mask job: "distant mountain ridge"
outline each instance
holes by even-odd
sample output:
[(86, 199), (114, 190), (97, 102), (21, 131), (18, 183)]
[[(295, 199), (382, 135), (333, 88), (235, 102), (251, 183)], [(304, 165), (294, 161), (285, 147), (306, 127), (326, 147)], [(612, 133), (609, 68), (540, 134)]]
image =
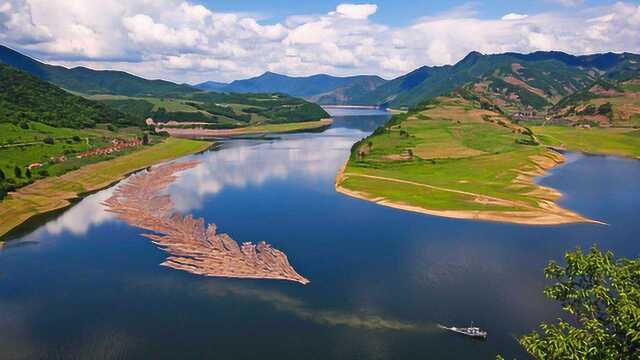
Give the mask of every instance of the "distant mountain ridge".
[[(269, 72), (254, 78), (235, 81), (226, 85), (215, 83), (215, 91), (236, 92), (280, 92), (302, 97), (321, 104), (390, 106), (398, 108), (415, 106), (424, 100), (449, 93), (463, 86), (483, 96), (491, 98), (513, 110), (530, 108), (539, 109), (551, 107), (562, 98), (581, 91), (600, 78), (617, 81), (623, 81), (637, 76), (640, 68), (640, 55), (628, 53), (609, 53), (577, 56), (555, 51), (541, 51), (528, 54), (510, 53), (484, 55), (474, 51), (454, 65), (434, 66), (423, 66), (397, 78), (388, 81), (376, 76), (335, 77), (323, 74), (304, 77), (292, 77)], [(200, 84), (201, 89), (214, 90), (211, 86)]]
[(237, 80), (227, 84), (209, 81), (194, 86), (199, 89), (209, 91), (235, 92), (242, 93), (285, 93), (289, 95), (302, 97), (323, 104), (333, 104), (351, 101), (351, 97), (374, 89), (387, 81), (378, 76), (370, 75), (363, 75), (347, 77), (339, 77), (323, 74), (304, 77), (294, 77), (270, 72), (266, 72), (258, 77), (241, 80)]
[(0, 62), (29, 73), (41, 79), (52, 83), (64, 89), (85, 94), (114, 94), (130, 96), (162, 96), (186, 94), (200, 91), (194, 87), (184, 84), (177, 84), (163, 80), (148, 80), (122, 71), (104, 70), (94, 70), (83, 67), (68, 68), (46, 64), (31, 58), (7, 47), (0, 45)]

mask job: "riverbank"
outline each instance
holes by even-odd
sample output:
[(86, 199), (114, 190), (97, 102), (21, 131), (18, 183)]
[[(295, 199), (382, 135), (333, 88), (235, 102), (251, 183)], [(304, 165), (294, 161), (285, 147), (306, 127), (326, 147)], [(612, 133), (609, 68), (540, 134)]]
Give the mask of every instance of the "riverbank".
[(587, 128), (563, 126), (536, 126), (531, 129), (543, 144), (551, 147), (568, 151), (579, 152), (596, 155), (611, 155), (625, 157), (635, 159), (640, 159), (640, 130), (632, 128)]
[(124, 178), (130, 173), (161, 162), (203, 151), (211, 147), (212, 143), (208, 142), (183, 139), (169, 138), (160, 143), (143, 149), (111, 160), (88, 165), (60, 176), (41, 179), (10, 194), (0, 202), (0, 238), (4, 237), (10, 231), (32, 217), (69, 206), (72, 200), (82, 196), (82, 194), (95, 191), (106, 187)]
[(286, 133), (310, 131), (317, 131), (328, 127), (333, 123), (332, 119), (328, 118), (315, 121), (277, 124), (269, 124), (229, 129), (216, 129), (194, 128), (188, 129), (164, 127), (157, 130), (168, 132), (171, 136), (183, 138), (204, 138), (229, 137), (247, 135), (255, 135), (275, 133)]
[(396, 116), (381, 130), (355, 145), (351, 157), (336, 177), (335, 188), (340, 193), (386, 206), (426, 214), (461, 219), (481, 220), (533, 225), (549, 225), (573, 223), (599, 223), (557, 205), (555, 201), (562, 196), (559, 192), (536, 184), (534, 179), (565, 160), (561, 154), (546, 148), (533, 145), (532, 134), (526, 129), (511, 123), (500, 114), (478, 108), (466, 100), (446, 98), (422, 111)]

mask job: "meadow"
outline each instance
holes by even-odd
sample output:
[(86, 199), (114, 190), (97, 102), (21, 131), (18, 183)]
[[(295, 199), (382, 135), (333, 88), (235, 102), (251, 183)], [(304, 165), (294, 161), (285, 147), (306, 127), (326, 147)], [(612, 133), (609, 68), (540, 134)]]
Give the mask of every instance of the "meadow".
[(553, 126), (537, 126), (531, 128), (542, 143), (546, 145), (562, 148), (571, 151), (576, 151), (594, 154), (607, 154), (628, 157), (640, 158), (640, 130), (627, 128), (584, 128)]
[(394, 117), (386, 126), (354, 146), (352, 155), (342, 175), (337, 181), (337, 187), (351, 191), (378, 202), (418, 208), (428, 211), (456, 211), (459, 217), (483, 218), (488, 220), (507, 221), (534, 223), (550, 221), (564, 222), (585, 221), (579, 216), (556, 206), (552, 202), (560, 195), (553, 191), (536, 185), (532, 179), (563, 160), (560, 155), (541, 146), (537, 146), (535, 139), (528, 129), (512, 124), (502, 115), (475, 107), (473, 103), (463, 99), (440, 98), (437, 105), (428, 105), (424, 110)]
[[(24, 124), (18, 125), (11, 123), (0, 123), (0, 169), (3, 173), (6, 180), (17, 186), (21, 186), (41, 177), (60, 175), (69, 170), (94, 162), (105, 160), (105, 157), (93, 157), (80, 159), (73, 158), (73, 154), (109, 144), (112, 139), (117, 138), (129, 139), (143, 136), (142, 130), (134, 127), (118, 128), (109, 125), (101, 124), (94, 128), (74, 129), (55, 127), (37, 122), (26, 122), (26, 128), (23, 128)], [(26, 176), (26, 167), (34, 163), (39, 163), (43, 166), (32, 171), (31, 177)], [(57, 164), (51, 159), (66, 155), (69, 160), (61, 164)], [(16, 167), (20, 169), (20, 176), (16, 176)]]

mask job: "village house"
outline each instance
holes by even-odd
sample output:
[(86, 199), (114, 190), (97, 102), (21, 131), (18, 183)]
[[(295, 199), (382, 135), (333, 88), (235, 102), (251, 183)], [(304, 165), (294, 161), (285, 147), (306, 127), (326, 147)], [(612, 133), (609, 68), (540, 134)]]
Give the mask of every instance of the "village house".
[(75, 157), (79, 159), (91, 156), (108, 155), (112, 154), (112, 153), (121, 151), (125, 149), (142, 145), (142, 140), (137, 138), (135, 139), (126, 141), (119, 139), (113, 139), (110, 146), (95, 148), (89, 150), (78, 154)]
[(30, 172), (31, 171), (36, 168), (39, 168), (43, 166), (41, 163), (34, 163), (30, 164), (27, 168)]

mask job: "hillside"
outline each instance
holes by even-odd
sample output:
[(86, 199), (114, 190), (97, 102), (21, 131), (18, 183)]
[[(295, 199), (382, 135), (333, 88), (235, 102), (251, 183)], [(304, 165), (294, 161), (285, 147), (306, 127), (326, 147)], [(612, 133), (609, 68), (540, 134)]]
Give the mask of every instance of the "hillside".
[(214, 84), (200, 86), (212, 90), (244, 92), (259, 91), (275, 91), (303, 97), (321, 104), (372, 105), (406, 108), (414, 106), (427, 99), (447, 94), (464, 85), (477, 96), (495, 100), (496, 104), (511, 112), (530, 110), (542, 111), (552, 107), (565, 97), (581, 91), (600, 78), (609, 81), (624, 81), (637, 76), (640, 70), (640, 55), (612, 53), (576, 56), (560, 52), (536, 52), (529, 54), (509, 53), (486, 55), (476, 52), (472, 52), (456, 64), (432, 67), (424, 66), (402, 76), (388, 81), (377, 77), (366, 76), (339, 78), (323, 75), (295, 78), (268, 72), (256, 78), (235, 81), (228, 85)]
[(608, 80), (599, 80), (585, 89), (563, 99), (555, 105), (550, 111), (551, 118), (557, 122), (561, 120), (567, 123), (583, 125), (596, 126), (640, 127), (640, 77), (630, 80), (619, 82)]
[(119, 125), (138, 125), (143, 124), (134, 117), (129, 116), (101, 104), (69, 93), (55, 86), (36, 77), (0, 63), (0, 122), (22, 123), (30, 121), (36, 121), (56, 127), (79, 128), (91, 128), (100, 123), (111, 123)]
[(564, 97), (581, 90), (600, 77), (622, 80), (637, 74), (640, 68), (640, 55), (630, 54), (615, 54), (611, 53), (582, 56), (575, 56), (559, 52), (539, 52), (528, 54), (509, 53), (492, 55), (484, 55), (474, 51), (455, 65), (438, 68), (418, 84), (406, 90), (388, 93), (381, 96), (375, 93), (368, 97), (367, 102), (387, 104), (393, 107), (413, 106), (425, 99), (445, 94), (460, 86), (470, 83), (478, 85), (475, 89), (479, 94), (490, 95), (498, 98), (509, 107), (542, 109), (552, 105)]
[(265, 71), (264, 75), (248, 79), (234, 81), (226, 85), (213, 82), (207, 82), (195, 86), (201, 89), (211, 91), (218, 91), (244, 93), (284, 93), (294, 96), (304, 97), (322, 103), (333, 103), (333, 101), (349, 101), (356, 94), (371, 91), (387, 81), (377, 76), (366, 76), (338, 77), (322, 74), (305, 77), (293, 77)]
[(269, 93), (253, 94), (201, 92), (174, 98), (132, 97), (98, 95), (89, 97), (115, 110), (121, 111), (133, 117), (144, 119), (151, 118), (157, 122), (206, 123), (209, 128), (215, 128), (224, 129), (256, 125), (290, 123), (303, 122), (322, 119), (331, 117), (318, 105), (295, 97), (277, 93)]
[(50, 65), (40, 62), (4, 46), (0, 45), (0, 62), (32, 74), (43, 80), (50, 82), (64, 89), (85, 94), (117, 94), (131, 96), (166, 96), (192, 93), (199, 90), (187, 85), (181, 85), (162, 80), (148, 80), (122, 71), (100, 70), (94, 70), (83, 67), (70, 68)]

